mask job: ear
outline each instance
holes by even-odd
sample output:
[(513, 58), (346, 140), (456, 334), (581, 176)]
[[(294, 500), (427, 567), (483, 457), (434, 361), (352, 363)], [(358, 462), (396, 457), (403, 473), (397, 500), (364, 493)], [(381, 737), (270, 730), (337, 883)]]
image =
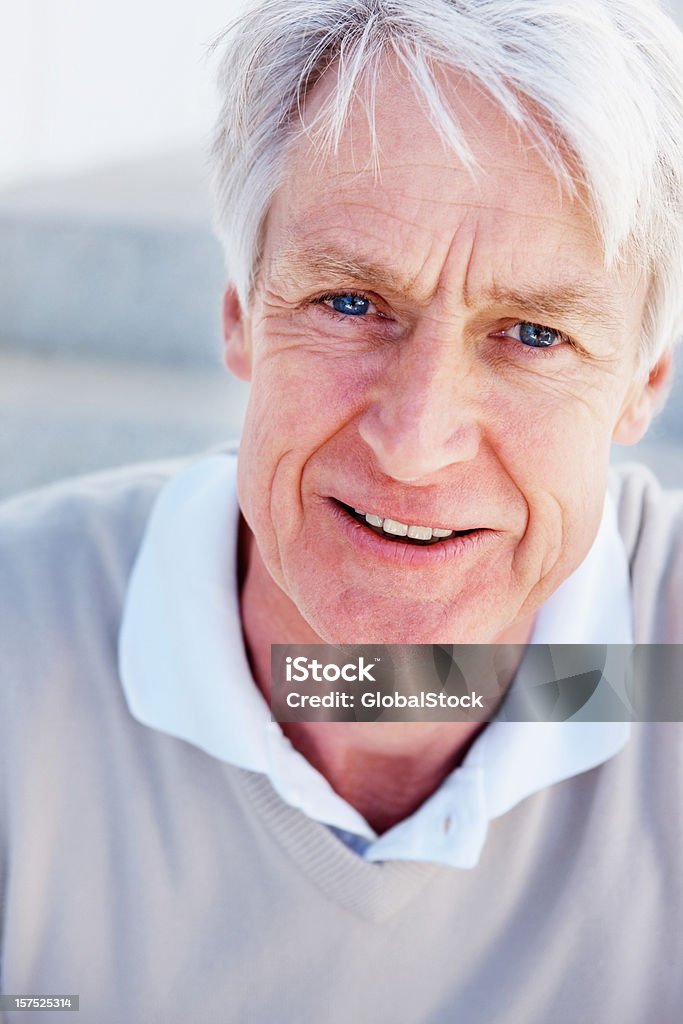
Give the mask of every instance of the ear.
[(651, 369), (645, 381), (637, 380), (631, 387), (613, 434), (613, 441), (620, 444), (629, 445), (638, 443), (645, 434), (655, 414), (663, 405), (668, 395), (672, 378), (673, 356), (670, 348), (658, 360)]
[(228, 285), (223, 298), (222, 317), (224, 345), (223, 350), (223, 363), (235, 376), (244, 381), (249, 381), (251, 377), (251, 343), (249, 325), (245, 318), (236, 289), (232, 285)]

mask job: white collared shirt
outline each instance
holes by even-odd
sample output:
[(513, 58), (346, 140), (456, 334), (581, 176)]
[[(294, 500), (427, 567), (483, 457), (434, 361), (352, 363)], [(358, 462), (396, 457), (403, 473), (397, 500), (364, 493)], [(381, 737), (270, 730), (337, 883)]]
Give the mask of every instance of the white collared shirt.
[[(130, 712), (143, 724), (184, 740), (227, 763), (266, 774), (283, 800), (340, 833), (360, 837), (356, 847), (367, 860), (416, 859), (470, 869), (477, 864), (491, 820), (503, 814), (532, 793), (597, 766), (615, 755), (628, 741), (629, 724), (620, 722), (490, 723), (476, 739), (463, 762), (414, 813), (379, 837), (365, 820), (288, 741), (252, 678), (242, 638), (237, 572), (238, 505), (235, 455), (212, 454), (184, 468), (164, 485), (154, 505), (128, 586), (119, 641), (119, 672)], [(607, 497), (598, 535), (584, 561), (539, 610), (531, 644), (633, 644), (633, 628), (628, 566), (612, 500)]]

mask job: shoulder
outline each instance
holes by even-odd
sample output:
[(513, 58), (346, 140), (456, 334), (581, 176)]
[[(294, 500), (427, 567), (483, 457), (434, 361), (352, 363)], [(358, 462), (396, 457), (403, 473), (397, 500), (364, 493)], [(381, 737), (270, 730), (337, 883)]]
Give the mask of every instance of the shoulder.
[(616, 502), (619, 529), (625, 546), (629, 563), (638, 637), (639, 642), (683, 643), (683, 489), (665, 490), (651, 471), (641, 465), (624, 465), (611, 469), (610, 490)]
[(84, 567), (85, 559), (99, 558), (104, 561), (115, 552), (122, 555), (126, 548), (134, 552), (155, 497), (163, 484), (182, 464), (179, 460), (135, 465), (66, 480), (13, 497), (0, 504), (0, 600), (10, 601), (31, 591), (34, 584), (42, 586), (51, 578), (62, 583)]
[[(644, 856), (656, 851), (659, 872), (669, 866), (671, 879), (675, 886), (679, 906), (683, 906), (683, 883), (681, 879), (680, 865), (683, 852), (683, 820), (680, 814), (681, 801), (683, 797), (683, 723), (676, 721), (644, 721), (631, 723), (631, 736), (623, 751), (599, 770), (605, 777), (605, 797), (625, 823), (633, 824), (639, 816), (640, 835), (645, 843)], [(672, 898), (674, 889), (670, 886), (667, 890)]]
[(0, 563), (4, 569), (11, 563), (22, 562), (36, 572), (49, 570), (52, 554), (59, 565), (73, 566), (72, 560), (88, 550), (117, 543), (136, 551), (154, 502), (164, 484), (179, 471), (212, 453), (237, 454), (237, 445), (228, 443), (194, 455), (132, 464), (64, 480), (0, 501)]
[(127, 466), (63, 481), (15, 497), (0, 504), (0, 660), (3, 668), (0, 690), (6, 689), (8, 675), (16, 681), (21, 674), (25, 685), (31, 687), (30, 677), (60, 659), (66, 663), (86, 654), (87, 646), (103, 639), (110, 648), (115, 642), (129, 577), (153, 506), (162, 487), (172, 476), (196, 460), (194, 456)]
[(641, 542), (651, 542), (653, 532), (665, 530), (665, 540), (670, 543), (677, 539), (682, 543), (681, 530), (683, 526), (683, 489), (665, 489), (651, 470), (640, 464), (624, 464), (610, 468), (610, 490), (616, 502), (620, 530), (630, 556), (636, 555)]

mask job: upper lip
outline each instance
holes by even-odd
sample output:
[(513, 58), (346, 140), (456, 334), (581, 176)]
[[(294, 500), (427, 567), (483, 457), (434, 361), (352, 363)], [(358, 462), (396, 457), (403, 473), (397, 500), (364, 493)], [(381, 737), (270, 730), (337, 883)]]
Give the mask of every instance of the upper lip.
[(430, 510), (423, 507), (407, 509), (399, 507), (389, 499), (376, 499), (362, 500), (336, 497), (337, 501), (356, 510), (360, 509), (367, 514), (373, 514), (383, 518), (388, 518), (407, 525), (416, 525), (459, 532), (481, 528), (470, 522), (455, 523), (453, 516)]

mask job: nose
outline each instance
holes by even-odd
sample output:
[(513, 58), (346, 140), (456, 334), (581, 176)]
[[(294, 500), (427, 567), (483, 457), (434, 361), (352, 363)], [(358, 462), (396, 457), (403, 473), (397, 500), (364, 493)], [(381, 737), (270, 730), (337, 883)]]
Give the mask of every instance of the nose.
[(409, 342), (397, 347), (382, 377), (370, 391), (370, 400), (360, 420), (359, 429), (362, 438), (371, 449), (380, 470), (395, 480), (408, 483), (422, 481), (451, 464), (472, 460), (479, 450), (481, 434), (477, 411), (477, 386), (474, 373), (459, 341), (451, 337), (445, 340), (417, 334)]

